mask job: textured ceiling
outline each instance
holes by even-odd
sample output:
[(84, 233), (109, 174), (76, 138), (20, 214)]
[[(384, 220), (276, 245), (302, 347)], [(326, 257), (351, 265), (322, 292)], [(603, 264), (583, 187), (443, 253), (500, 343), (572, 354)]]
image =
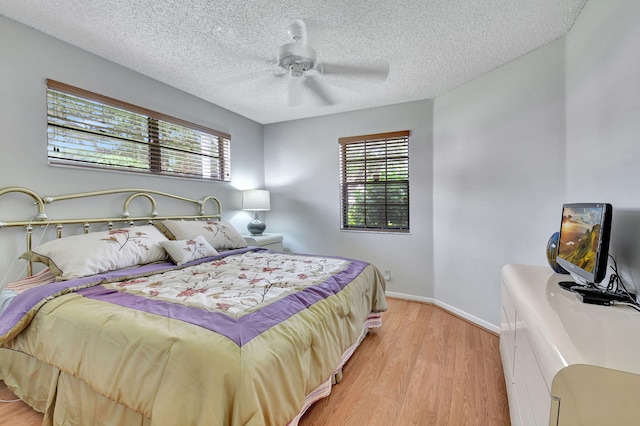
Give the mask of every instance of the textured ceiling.
[[(264, 124), (430, 98), (445, 92), (566, 34), (587, 0), (243, 0), (104, 0), (99, 2), (82, 0), (1, 0), (0, 14), (107, 59)], [(275, 62), (279, 46), (292, 41), (287, 32), (290, 22), (295, 19), (306, 21), (309, 44), (317, 51), (318, 63), (349, 65), (388, 64), (389, 72), (384, 80), (345, 75), (308, 73), (334, 103), (329, 106), (297, 79), (274, 76), (279, 69)], [(297, 104), (292, 106), (290, 88)]]

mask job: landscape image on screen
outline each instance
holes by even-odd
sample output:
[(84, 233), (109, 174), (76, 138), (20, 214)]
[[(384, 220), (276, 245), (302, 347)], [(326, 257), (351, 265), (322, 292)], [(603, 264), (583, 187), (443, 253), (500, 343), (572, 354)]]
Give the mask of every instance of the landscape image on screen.
[(558, 256), (588, 272), (593, 273), (595, 266), (597, 249), (601, 230), (601, 220), (602, 210), (599, 208), (569, 208), (565, 207), (563, 213), (558, 252)]

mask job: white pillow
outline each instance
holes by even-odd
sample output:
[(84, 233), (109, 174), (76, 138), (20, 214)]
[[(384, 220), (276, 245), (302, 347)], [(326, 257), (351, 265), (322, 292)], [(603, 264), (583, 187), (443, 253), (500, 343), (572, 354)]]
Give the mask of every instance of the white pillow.
[(170, 257), (176, 265), (180, 266), (185, 263), (197, 260), (206, 257), (214, 256), (219, 253), (205, 240), (203, 236), (199, 235), (194, 238), (186, 240), (166, 241), (161, 242), (162, 247), (167, 251)]
[(247, 243), (237, 230), (233, 226), (227, 222), (221, 221), (182, 221), (166, 220), (154, 223), (169, 239), (178, 240), (186, 240), (193, 239), (201, 234), (211, 246), (217, 250), (234, 249), (247, 247)]
[(58, 280), (67, 280), (154, 262), (166, 259), (168, 255), (159, 242), (167, 241), (166, 237), (152, 225), (146, 225), (71, 236), (49, 241), (22, 255), (21, 258), (46, 264)]

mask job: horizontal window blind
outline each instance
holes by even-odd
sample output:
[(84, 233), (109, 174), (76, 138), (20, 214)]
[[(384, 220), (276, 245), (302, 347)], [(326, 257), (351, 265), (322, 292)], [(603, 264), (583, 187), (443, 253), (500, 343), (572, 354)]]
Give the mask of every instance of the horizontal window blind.
[(341, 190), (341, 202), (342, 230), (363, 230), (405, 232), (409, 232), (409, 131), (396, 132), (340, 138)]
[(82, 167), (93, 167), (221, 181), (230, 181), (230, 135), (173, 117), (121, 101), (51, 80), (47, 80), (48, 132), (48, 153), (49, 163)]

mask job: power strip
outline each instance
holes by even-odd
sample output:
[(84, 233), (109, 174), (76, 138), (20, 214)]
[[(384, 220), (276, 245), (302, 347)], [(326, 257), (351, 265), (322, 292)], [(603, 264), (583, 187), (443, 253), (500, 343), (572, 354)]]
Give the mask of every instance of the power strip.
[(614, 299), (604, 296), (597, 295), (591, 294), (576, 293), (577, 298), (584, 303), (599, 305), (611, 306)]
[(630, 293), (629, 295), (623, 293), (602, 291), (596, 289), (592, 289), (574, 289), (573, 292), (575, 292), (579, 300), (585, 303), (604, 305), (610, 306), (614, 302), (624, 302), (631, 303), (635, 302), (636, 298), (635, 294)]

